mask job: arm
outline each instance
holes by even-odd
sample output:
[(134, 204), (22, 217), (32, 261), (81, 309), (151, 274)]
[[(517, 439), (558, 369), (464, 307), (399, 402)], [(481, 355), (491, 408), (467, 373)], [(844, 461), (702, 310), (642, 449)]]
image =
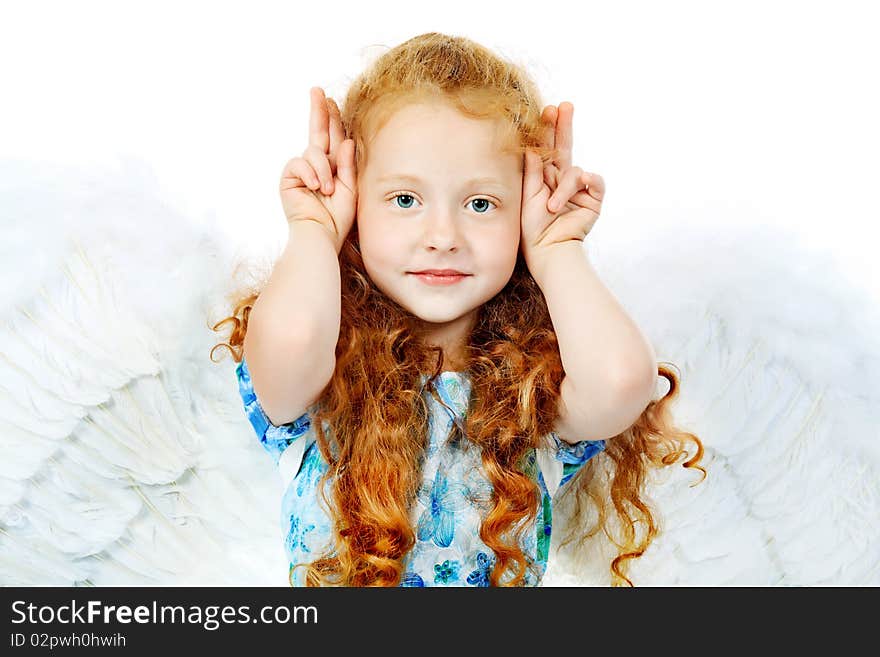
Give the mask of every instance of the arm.
[(559, 413), (555, 430), (563, 440), (570, 443), (586, 440), (598, 440), (613, 437), (630, 426), (646, 408), (654, 394), (657, 374), (656, 356), (651, 345), (621, 305), (601, 281), (589, 261), (581, 241), (573, 240), (556, 246), (553, 257), (533, 273), (545, 297), (558, 340), (561, 358), (566, 375), (561, 386)]
[(276, 426), (290, 422), (299, 417), (314, 402), (329, 380), (335, 368), (335, 349), (339, 334), (341, 314), (341, 283), (337, 252), (331, 236), (323, 226), (313, 221), (292, 221), (289, 225), (289, 237), (285, 250), (275, 265), (270, 278), (251, 310), (243, 348), (255, 393), (265, 413)]

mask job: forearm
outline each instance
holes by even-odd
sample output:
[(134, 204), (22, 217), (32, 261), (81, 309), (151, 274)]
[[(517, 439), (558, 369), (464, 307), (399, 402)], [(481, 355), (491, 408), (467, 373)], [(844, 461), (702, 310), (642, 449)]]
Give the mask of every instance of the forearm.
[(274, 340), (284, 344), (289, 339), (299, 344), (307, 338), (317, 354), (334, 354), (340, 328), (341, 312), (341, 281), (338, 255), (331, 238), (320, 224), (310, 221), (297, 221), (290, 224), (287, 244), (283, 253), (275, 264), (269, 280), (262, 290), (251, 311), (248, 324), (248, 334), (253, 329), (264, 340)]
[(562, 364), (570, 385), (587, 400), (605, 398), (610, 390), (630, 390), (634, 387), (642, 389), (650, 382), (656, 381), (657, 369), (656, 358), (653, 348), (642, 332), (618, 301), (601, 281), (589, 260), (581, 241), (572, 241), (557, 246), (553, 257), (534, 275), (544, 295), (557, 337)]

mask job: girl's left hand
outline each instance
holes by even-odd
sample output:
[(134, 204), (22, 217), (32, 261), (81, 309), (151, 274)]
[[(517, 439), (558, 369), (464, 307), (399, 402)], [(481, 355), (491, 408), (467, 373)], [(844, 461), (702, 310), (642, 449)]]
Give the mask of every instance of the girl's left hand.
[(579, 167), (571, 166), (573, 104), (564, 101), (558, 108), (552, 105), (545, 107), (542, 117), (545, 124), (544, 145), (559, 150), (556, 158), (542, 167), (540, 158), (533, 150), (525, 153), (521, 215), (521, 235), (520, 246), (529, 268), (533, 273), (552, 256), (554, 247), (573, 240), (582, 242), (599, 217), (605, 192), (604, 179), (598, 174), (585, 172)]

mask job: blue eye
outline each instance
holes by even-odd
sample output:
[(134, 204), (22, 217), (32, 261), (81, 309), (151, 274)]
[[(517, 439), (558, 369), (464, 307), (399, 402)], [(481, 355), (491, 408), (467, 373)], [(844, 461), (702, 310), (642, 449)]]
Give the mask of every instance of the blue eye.
[[(404, 198), (409, 199), (411, 203), (413, 199), (411, 195), (403, 193), (401, 193), (396, 195), (392, 198), (396, 201), (397, 199)], [(408, 208), (412, 206), (407, 206), (402, 209), (410, 209)], [(398, 207), (400, 207), (399, 204)]]
[[(396, 201), (399, 199), (407, 199), (408, 205), (403, 206), (398, 203), (396, 207), (403, 209), (409, 209), (413, 206), (411, 204), (415, 198), (411, 195), (406, 193), (397, 193), (391, 198)], [(473, 203), (489, 204), (492, 206), (496, 206), (496, 204), (488, 199), (482, 198), (477, 198), (470, 201)], [(490, 209), (487, 206), (481, 205), (485, 209), (481, 210), (474, 206), (475, 211), (479, 214), (485, 214)]]
[[(488, 200), (489, 199), (481, 198), (477, 198), (470, 201), (473, 203), (481, 202), (483, 203), (490, 204), (494, 206), (495, 204)], [(483, 214), (486, 212), (477, 211), (479, 212), (477, 213)], [(486, 208), (486, 211), (488, 211), (488, 208)], [(475, 209), (476, 211), (476, 206)]]

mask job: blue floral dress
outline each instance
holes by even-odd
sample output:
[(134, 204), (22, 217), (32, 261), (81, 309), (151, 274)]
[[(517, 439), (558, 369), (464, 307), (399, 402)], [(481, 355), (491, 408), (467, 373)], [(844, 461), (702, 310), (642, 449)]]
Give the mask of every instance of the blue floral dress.
[[(434, 385), (449, 410), (437, 401), (426, 388), (427, 374), (422, 376), (422, 390), (429, 407), (429, 443), (423, 466), (422, 483), (412, 513), (412, 521), (417, 533), (416, 544), (407, 556), (401, 586), (489, 586), (489, 576), (495, 561), (494, 552), (480, 540), (479, 531), (482, 516), (490, 507), (492, 487), (483, 470), (478, 448), (465, 440), (458, 444), (447, 441), (453, 422), (461, 423), (468, 407), (470, 381), (463, 372), (441, 372)], [(312, 561), (331, 547), (332, 523), (319, 502), (317, 483), (329, 467), (318, 448), (308, 411), (289, 424), (275, 426), (269, 421), (254, 392), (246, 362), (243, 358), (236, 368), (239, 390), (247, 416), (262, 445), (279, 468), (285, 485), (281, 507), (281, 523), (287, 556), (291, 564)], [(585, 462), (605, 448), (605, 441), (584, 441), (569, 445), (551, 431), (547, 448), (532, 450), (527, 459), (527, 473), (538, 482), (542, 495), (542, 505), (533, 528), (521, 547), (538, 572), (528, 570), (525, 585), (537, 586), (546, 569), (552, 526), (552, 498), (558, 488), (568, 482)], [(290, 582), (295, 586), (304, 586), (302, 566), (293, 571)], [(331, 500), (332, 479), (325, 488)]]

